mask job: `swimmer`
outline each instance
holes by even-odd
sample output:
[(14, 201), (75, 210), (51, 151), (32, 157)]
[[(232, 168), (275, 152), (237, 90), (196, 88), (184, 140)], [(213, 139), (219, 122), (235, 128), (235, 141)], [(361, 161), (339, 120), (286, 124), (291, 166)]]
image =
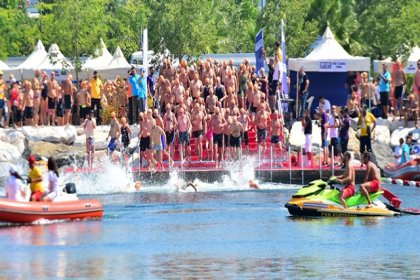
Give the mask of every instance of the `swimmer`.
[(184, 191), (185, 190), (190, 187), (194, 189), (195, 192), (197, 192), (197, 190), (198, 184), (195, 183), (191, 181), (186, 182), (188, 183), (179, 182), (175, 183), (175, 186), (177, 191), (182, 190)]
[(191, 181), (186, 182), (188, 183), (182, 185), (181, 188), (181, 189), (185, 190), (189, 187), (193, 188), (196, 193), (197, 191), (197, 184)]
[(142, 185), (141, 181), (136, 181), (134, 186), (137, 192), (138, 191), (140, 190)]
[(259, 189), (259, 188), (258, 184), (254, 181), (253, 180), (249, 180), (248, 184), (249, 182), (249, 187), (253, 189)]

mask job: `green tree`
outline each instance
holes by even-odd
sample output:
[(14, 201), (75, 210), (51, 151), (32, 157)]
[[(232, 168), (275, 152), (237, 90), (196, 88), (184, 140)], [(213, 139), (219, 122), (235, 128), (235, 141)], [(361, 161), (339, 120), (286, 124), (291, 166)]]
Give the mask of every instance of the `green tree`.
[(269, 1), (262, 11), (258, 20), (258, 26), (264, 29), (264, 37), (266, 49), (267, 49), (269, 54), (272, 54), (274, 49), (274, 42), (281, 39), (281, 19), (284, 19), (287, 47), (287, 53), (288, 57), (302, 57), (317, 38), (319, 29), (318, 26), (318, 22), (314, 20), (306, 20), (307, 16), (312, 0), (272, 0), (274, 1)]
[[(80, 56), (93, 54), (98, 45), (100, 39), (106, 32), (108, 27), (105, 23), (105, 12), (107, 0), (91, 0), (87, 1), (79, 0), (58, 0), (51, 4), (41, 5), (40, 27), (42, 34), (42, 40), (48, 44), (59, 43), (62, 53), (70, 57), (76, 69), (76, 76), (81, 67)], [(43, 13), (44, 9), (49, 13)]]
[(258, 31), (257, 28), (257, 21), (259, 13), (256, 2), (251, 0), (232, 0), (226, 1), (219, 0), (215, 1), (214, 13), (216, 24), (217, 36), (215, 42), (213, 42), (212, 51), (219, 53), (246, 52), (253, 52), (255, 40), (255, 36)]
[(120, 46), (123, 52), (127, 57), (132, 53), (141, 49), (141, 30), (147, 26), (148, 19), (151, 13), (144, 1), (130, 0), (122, 1), (108, 0), (106, 19), (107, 25), (113, 27), (108, 29), (104, 38), (107, 45), (110, 49), (116, 49), (117, 46)]
[(28, 18), (24, 10), (15, 8), (0, 8), (0, 59), (5, 59), (8, 55), (16, 56), (29, 54), (36, 42), (36, 39), (39, 34), (35, 26), (35, 20)]
[(407, 55), (412, 47), (420, 42), (420, 29), (418, 26), (418, 13), (420, 9), (420, 2), (417, 0), (383, 1), (379, 0), (370, 0), (366, 4), (364, 0), (356, 0), (356, 6), (365, 5), (358, 9), (358, 19), (360, 23), (359, 34), (360, 38), (366, 46), (366, 54), (372, 57), (381, 59), (390, 56), (394, 58)]
[(356, 7), (355, 0), (331, 0), (327, 1), (321, 0), (313, 0), (307, 18), (309, 20), (316, 20), (319, 24), (319, 33), (322, 34), (328, 25), (333, 32), (337, 41), (349, 52), (354, 55), (360, 54), (366, 51), (363, 44), (359, 42), (357, 34), (359, 28), (359, 24), (355, 9)]
[(151, 0), (146, 1), (152, 12), (150, 16), (148, 24), (150, 48), (157, 53), (162, 53), (167, 49), (173, 57), (180, 58), (186, 55), (193, 56), (198, 56), (204, 53), (210, 53), (211, 47), (215, 42), (216, 34), (214, 11), (214, 6), (212, 1), (180, 0), (169, 0), (165, 1)]

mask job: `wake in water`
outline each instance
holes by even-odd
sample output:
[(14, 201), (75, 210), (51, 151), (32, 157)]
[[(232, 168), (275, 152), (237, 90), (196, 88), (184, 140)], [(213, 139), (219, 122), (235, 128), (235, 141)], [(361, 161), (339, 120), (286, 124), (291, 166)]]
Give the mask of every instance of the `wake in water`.
[[(136, 182), (130, 168), (114, 164), (106, 156), (102, 162), (98, 163), (100, 172), (96, 173), (69, 173), (62, 175), (62, 182), (72, 182), (76, 184), (78, 193), (83, 194), (129, 193), (138, 191), (150, 193), (155, 192), (162, 193), (185, 192), (194, 192), (195, 190), (190, 187), (186, 187), (187, 183), (182, 170), (175, 170), (171, 172), (168, 181), (161, 183), (150, 183), (142, 182), (140, 190), (136, 190), (135, 186)], [(225, 162), (223, 168), (229, 171), (229, 174), (222, 175), (219, 181), (210, 183), (196, 179), (192, 181), (196, 186), (198, 192), (235, 191), (246, 191), (251, 190), (249, 183), (251, 180), (257, 184), (261, 190), (274, 189), (293, 189), (299, 186), (276, 183), (260, 182), (255, 178), (255, 168), (257, 165), (257, 160), (253, 157), (247, 156), (238, 161)]]

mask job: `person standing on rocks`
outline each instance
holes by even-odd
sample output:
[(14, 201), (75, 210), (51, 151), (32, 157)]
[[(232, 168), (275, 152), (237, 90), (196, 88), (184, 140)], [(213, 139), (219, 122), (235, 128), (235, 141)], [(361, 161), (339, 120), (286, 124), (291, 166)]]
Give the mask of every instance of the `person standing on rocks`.
[(367, 112), (366, 106), (364, 106), (361, 111), (358, 122), (358, 125), (360, 129), (360, 135), (359, 139), (360, 143), (360, 153), (362, 154), (366, 151), (370, 152), (372, 151), (371, 142), (371, 137), (372, 133), (376, 126), (376, 118), (369, 112)]
[(86, 120), (83, 125), (86, 136), (86, 147), (88, 166), (92, 168), (93, 162), (95, 149), (94, 144), (94, 131), (96, 128), (96, 121), (94, 117), (93, 116), (94, 112), (90, 111), (88, 115)]
[(48, 95), (47, 102), (47, 124), (50, 125), (55, 126), (56, 112), (56, 108), (57, 96), (59, 88), (59, 85), (55, 77), (55, 73), (53, 70), (51, 73), (51, 77), (47, 82), (47, 97)]

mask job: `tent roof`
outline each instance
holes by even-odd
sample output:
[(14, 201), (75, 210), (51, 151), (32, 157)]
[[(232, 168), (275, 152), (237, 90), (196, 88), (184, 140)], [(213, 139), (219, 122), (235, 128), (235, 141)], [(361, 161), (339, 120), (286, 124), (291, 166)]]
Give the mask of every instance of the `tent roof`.
[[(298, 71), (300, 67), (304, 67), (306, 71), (315, 71), (341, 72), (362, 70), (369, 71), (370, 65), (370, 59), (367, 57), (354, 57), (347, 53), (344, 49), (335, 39), (331, 29), (327, 27), (318, 45), (304, 58), (289, 58), (289, 66), (291, 70)], [(324, 63), (342, 64), (340, 69), (336, 68), (329, 70), (321, 67)]]
[(113, 57), (109, 64), (104, 68), (115, 69), (127, 69), (131, 68), (131, 66), (127, 61), (124, 56), (122, 51), (119, 46), (118, 46), (115, 52), (114, 53)]
[(10, 68), (6, 63), (0, 60), (0, 70), (9, 70)]
[(22, 62), (18, 67), (17, 65), (17, 69), (26, 69), (30, 70), (35, 69), (41, 64), (44, 59), (48, 57), (48, 55), (43, 44), (39, 39), (34, 49), (30, 55), (26, 58), (24, 62)]
[(95, 51), (95, 57), (90, 56), (86, 61), (83, 66), (83, 69), (95, 69), (106, 68), (113, 58), (113, 56), (108, 50), (102, 38), (100, 40), (100, 48)]
[(38, 67), (38, 68), (46, 70), (54, 70), (69, 69), (73, 69), (73, 67), (71, 63), (67, 60), (61, 52), (57, 44), (52, 44), (49, 48), (47, 56), (43, 60)]

